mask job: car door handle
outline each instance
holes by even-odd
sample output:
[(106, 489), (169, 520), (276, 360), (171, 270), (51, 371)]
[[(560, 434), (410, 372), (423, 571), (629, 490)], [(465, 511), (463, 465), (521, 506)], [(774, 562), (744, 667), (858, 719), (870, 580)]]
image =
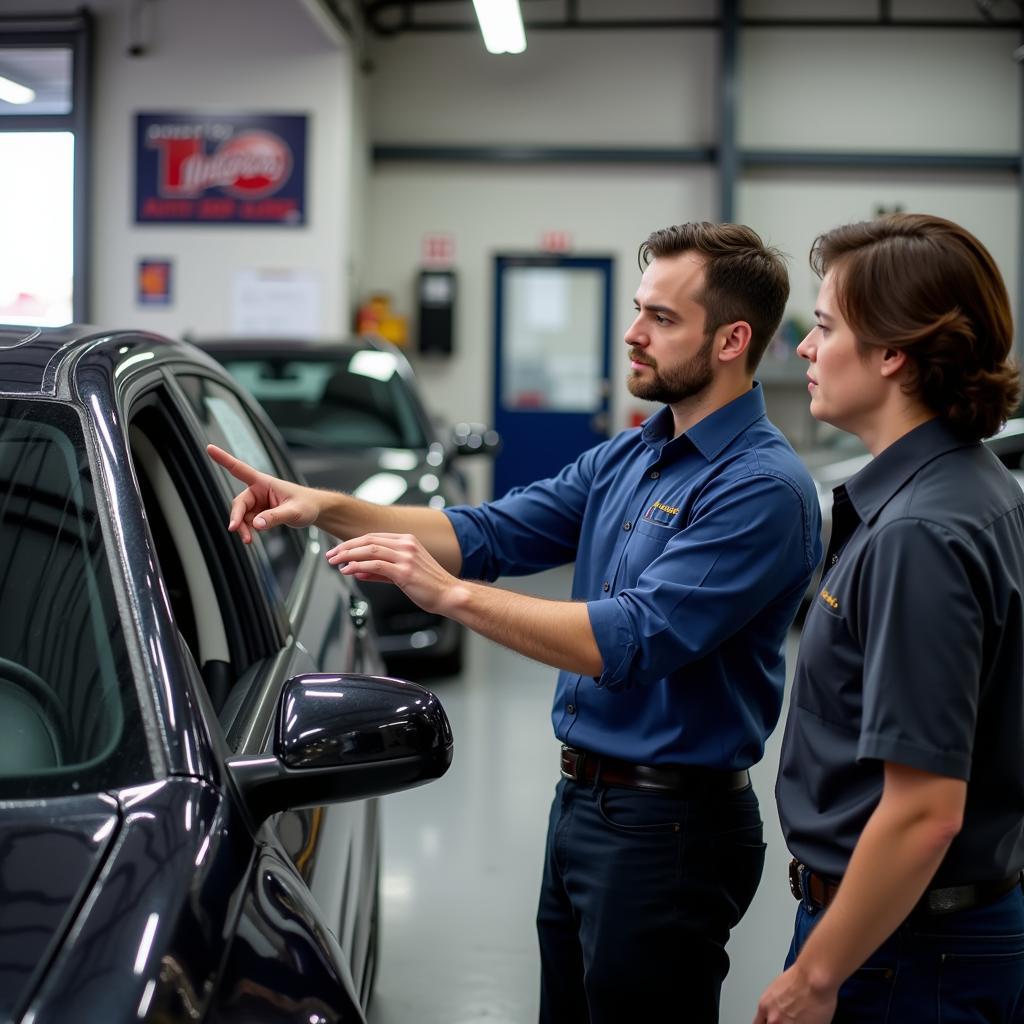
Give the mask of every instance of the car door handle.
[(369, 604), (365, 599), (354, 596), (350, 598), (349, 613), (354, 626), (358, 629), (362, 629), (366, 626), (370, 610)]

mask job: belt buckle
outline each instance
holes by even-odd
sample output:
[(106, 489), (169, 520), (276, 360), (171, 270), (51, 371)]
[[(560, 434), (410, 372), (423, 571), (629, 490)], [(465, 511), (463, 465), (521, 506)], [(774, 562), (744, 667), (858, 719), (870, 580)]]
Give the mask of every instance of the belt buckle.
[(583, 752), (563, 744), (562, 751), (562, 764), (560, 767), (562, 776), (571, 781), (580, 782), (581, 774), (584, 758)]
[(798, 901), (803, 900), (803, 891), (801, 877), (801, 866), (799, 861), (794, 857), (789, 864), (789, 885), (791, 893)]

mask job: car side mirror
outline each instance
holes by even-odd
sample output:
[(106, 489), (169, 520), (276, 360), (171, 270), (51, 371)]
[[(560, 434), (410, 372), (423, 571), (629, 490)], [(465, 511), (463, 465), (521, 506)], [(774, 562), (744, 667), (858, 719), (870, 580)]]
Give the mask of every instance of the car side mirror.
[(452, 429), (452, 443), (458, 455), (478, 455), (482, 454), (494, 456), (500, 452), (502, 445), (501, 438), (497, 431), (479, 423), (458, 423)]
[(418, 786), (444, 775), (453, 757), (453, 737), (449, 721), (436, 695), (418, 684), (393, 678), (352, 674), (302, 674), (287, 680), (275, 716), (272, 754), (266, 756), (229, 758), (226, 765), (256, 824), (282, 810), (368, 798)]

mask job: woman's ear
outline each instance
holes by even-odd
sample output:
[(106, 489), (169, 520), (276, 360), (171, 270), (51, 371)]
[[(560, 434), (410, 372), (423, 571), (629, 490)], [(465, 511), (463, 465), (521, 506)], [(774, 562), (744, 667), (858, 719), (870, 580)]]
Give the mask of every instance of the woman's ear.
[(907, 363), (907, 356), (905, 351), (901, 349), (886, 348), (882, 353), (881, 366), (881, 371), (882, 375), (887, 377), (892, 376), (899, 372)]

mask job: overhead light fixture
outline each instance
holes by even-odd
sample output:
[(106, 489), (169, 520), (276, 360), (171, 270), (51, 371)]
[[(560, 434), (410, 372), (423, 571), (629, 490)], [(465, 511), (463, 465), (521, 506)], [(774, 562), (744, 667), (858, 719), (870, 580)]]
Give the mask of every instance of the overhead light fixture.
[(526, 47), (526, 39), (518, 0), (472, 0), (480, 26), (486, 48), (490, 53), (522, 53)]
[(8, 78), (0, 76), (0, 100), (12, 104), (21, 105), (33, 102), (36, 97), (35, 91)]

